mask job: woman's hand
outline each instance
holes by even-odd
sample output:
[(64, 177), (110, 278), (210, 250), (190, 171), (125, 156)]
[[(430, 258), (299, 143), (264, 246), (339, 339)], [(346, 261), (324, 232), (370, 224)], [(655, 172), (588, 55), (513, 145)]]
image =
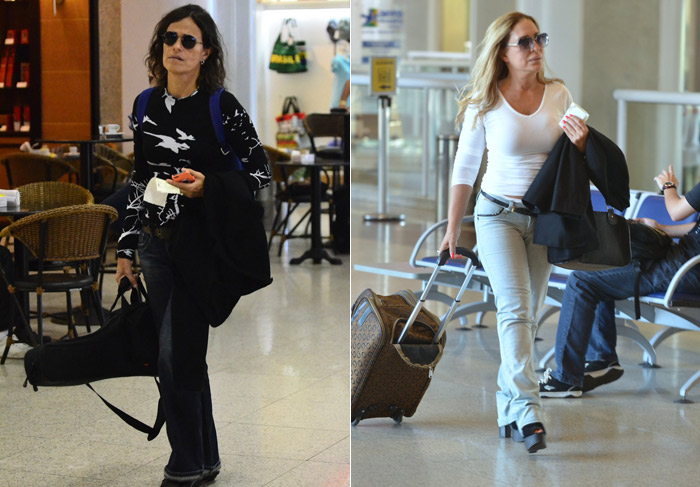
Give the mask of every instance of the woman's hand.
[(674, 173), (672, 165), (669, 165), (668, 170), (664, 170), (657, 176), (654, 179), (660, 189), (663, 189), (664, 183), (668, 182), (672, 182), (674, 185), (679, 186), (679, 182)]
[(119, 285), (123, 277), (127, 277), (133, 288), (137, 287), (137, 281), (135, 276), (133, 272), (132, 260), (127, 258), (118, 258), (117, 261), (116, 280)]
[(573, 115), (568, 115), (563, 124), (564, 131), (568, 137), (581, 153), (585, 153), (585, 151), (588, 133), (588, 128), (584, 122), (579, 118)]
[(438, 249), (438, 254), (444, 250), (449, 248), (450, 257), (454, 257), (459, 236), (461, 232), (462, 218), (466, 210), (467, 204), (472, 190), (472, 186), (464, 184), (452, 185), (448, 213), (448, 222), (445, 235)]
[(177, 182), (171, 179), (166, 179), (166, 182), (175, 187), (179, 188), (184, 196), (191, 198), (199, 198), (204, 196), (204, 187), (205, 175), (202, 173), (189, 168), (190, 173), (194, 177), (195, 181), (187, 183), (181, 182)]
[(646, 225), (652, 227), (652, 228), (661, 229), (661, 225), (655, 220), (650, 218), (634, 218), (633, 220)]
[(438, 254), (439, 254), (444, 250), (449, 248), (450, 256), (452, 259), (455, 255), (457, 244), (458, 239), (461, 232), (461, 226), (455, 231), (448, 227), (448, 228), (439, 247)]

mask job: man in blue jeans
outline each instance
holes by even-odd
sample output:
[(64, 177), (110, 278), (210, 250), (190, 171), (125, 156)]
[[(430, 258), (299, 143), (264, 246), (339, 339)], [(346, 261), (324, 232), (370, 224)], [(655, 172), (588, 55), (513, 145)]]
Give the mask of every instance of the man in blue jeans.
[[(582, 393), (620, 378), (623, 373), (615, 351), (616, 335), (614, 311), (614, 301), (634, 296), (637, 270), (633, 263), (625, 267), (593, 272), (583, 271), (572, 272), (568, 279), (558, 325), (555, 347), (556, 370), (547, 369), (539, 385), (541, 397), (580, 397)], [(663, 258), (650, 263), (642, 268), (639, 285), (639, 295), (665, 291), (675, 273), (686, 261), (700, 253), (700, 222), (676, 225), (663, 225), (651, 219), (641, 218), (641, 222), (664, 231), (671, 237), (680, 239), (678, 244), (674, 244)], [(700, 212), (700, 182), (683, 197), (677, 193), (678, 182), (670, 165), (668, 171), (664, 171), (654, 179), (663, 193), (667, 211), (674, 221), (684, 220), (694, 212)], [(700, 292), (700, 269), (694, 267), (681, 281), (678, 290), (688, 292)]]

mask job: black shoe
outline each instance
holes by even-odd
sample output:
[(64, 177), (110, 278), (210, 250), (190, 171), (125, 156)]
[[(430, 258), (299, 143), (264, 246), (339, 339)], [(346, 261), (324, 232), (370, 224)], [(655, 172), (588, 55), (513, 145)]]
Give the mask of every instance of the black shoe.
[(623, 375), (624, 371), (617, 361), (607, 362), (609, 361), (593, 361), (585, 363), (585, 372), (583, 386), (583, 392), (587, 392), (594, 389), (599, 386), (612, 382), (618, 379)]
[(194, 480), (181, 481), (165, 478), (164, 478), (162, 482), (160, 487), (198, 487), (202, 485), (203, 478), (201, 478)]
[(582, 395), (582, 387), (566, 384), (558, 380), (551, 376), (551, 369), (547, 369), (544, 374), (543, 378), (539, 382), (540, 397), (554, 397), (558, 398), (579, 397)]
[(517, 427), (517, 423), (513, 422), (511, 424), (499, 427), (499, 436), (502, 438), (510, 438), (516, 442), (525, 442), (526, 449), (530, 453), (534, 453), (539, 450), (546, 448), (546, 433), (542, 424), (540, 423), (534, 423), (524, 426), (522, 434)]
[[(546, 431), (541, 423), (534, 423), (523, 426), (522, 431), (522, 435), (518, 434), (521, 439), (520, 441), (524, 441), (528, 453), (533, 453), (546, 448)], [(513, 438), (515, 441), (519, 441), (515, 436)]]
[(204, 486), (214, 482), (216, 477), (217, 477), (220, 472), (220, 469), (218, 469), (214, 471), (210, 471), (209, 473), (205, 473), (203, 477), (202, 476), (201, 484), (198, 484)]
[(502, 438), (510, 438), (514, 441), (519, 442), (523, 442), (524, 440), (523, 436), (518, 430), (516, 422), (512, 422), (511, 424), (499, 427), (499, 436)]

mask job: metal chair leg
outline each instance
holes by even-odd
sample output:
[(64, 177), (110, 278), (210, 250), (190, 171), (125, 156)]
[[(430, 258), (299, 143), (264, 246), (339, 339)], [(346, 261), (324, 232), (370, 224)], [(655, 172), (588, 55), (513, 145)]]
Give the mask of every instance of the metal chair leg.
[(100, 328), (104, 326), (106, 319), (104, 315), (104, 312), (101, 301), (99, 298), (99, 293), (93, 289), (93, 290), (89, 291), (90, 298), (96, 311), (97, 316)]
[(43, 333), (43, 315), (42, 296), (42, 292), (37, 292), (37, 312), (38, 328), (39, 342), (42, 343), (44, 342), (43, 338), (44, 334)]
[[(71, 294), (70, 291), (66, 291), (66, 298), (67, 308), (69, 311), (67, 315), (68, 325), (68, 338), (74, 338), (78, 336), (77, 330), (75, 325), (73, 321), (72, 306)], [(86, 324), (89, 320), (89, 316), (85, 315)]]

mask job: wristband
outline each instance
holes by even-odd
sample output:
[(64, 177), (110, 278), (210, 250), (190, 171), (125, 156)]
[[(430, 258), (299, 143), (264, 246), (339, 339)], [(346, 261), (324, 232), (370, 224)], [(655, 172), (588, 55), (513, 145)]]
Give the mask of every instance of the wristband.
[(668, 181), (664, 183), (661, 189), (661, 192), (664, 193), (666, 189), (673, 188), (673, 189), (677, 189), (677, 187), (673, 182), (669, 181)]

